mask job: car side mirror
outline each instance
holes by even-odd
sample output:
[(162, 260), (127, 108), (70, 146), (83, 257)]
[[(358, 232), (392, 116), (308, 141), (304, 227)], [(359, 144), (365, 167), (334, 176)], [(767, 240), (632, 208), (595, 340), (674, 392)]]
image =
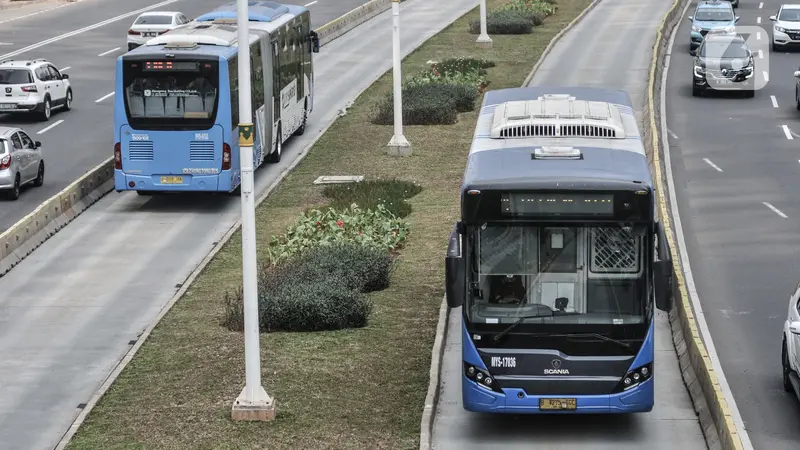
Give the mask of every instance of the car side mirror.
[(695, 49), (690, 49), (689, 53), (693, 56), (697, 56), (697, 50)]
[(799, 78), (800, 78), (800, 70), (796, 70), (795, 72), (794, 70), (794, 77)]
[(739, 16), (736, 16), (734, 22), (737, 23), (739, 22), (740, 18)]
[(465, 270), (466, 265), (462, 253), (462, 234), (460, 234), (460, 223), (457, 223), (451, 232), (445, 261), (446, 295), (446, 299), (447, 303), (450, 308), (456, 308), (462, 306), (466, 291)]
[(673, 299), (672, 277), (673, 267), (670, 248), (662, 222), (658, 222), (656, 232), (658, 240), (658, 250), (657, 254), (658, 260), (653, 263), (655, 299), (657, 309), (668, 312), (672, 309)]
[(69, 79), (69, 75), (67, 74), (61, 74), (62, 79)]
[(775, 15), (771, 16), (770, 15), (769, 20), (775, 22), (777, 20)]
[(40, 148), (42, 144), (41, 143), (40, 141), (35, 141), (34, 144), (35, 148)]
[(789, 329), (791, 333), (796, 335), (800, 335), (800, 321), (794, 321), (790, 323), (789, 328)]
[(692, 17), (691, 15), (687, 17), (687, 20), (691, 22), (693, 21), (693, 15)]
[(311, 47), (311, 51), (314, 53), (319, 53), (320, 47), (320, 43), (319, 38), (317, 32), (313, 31), (311, 31), (309, 36), (310, 38)]

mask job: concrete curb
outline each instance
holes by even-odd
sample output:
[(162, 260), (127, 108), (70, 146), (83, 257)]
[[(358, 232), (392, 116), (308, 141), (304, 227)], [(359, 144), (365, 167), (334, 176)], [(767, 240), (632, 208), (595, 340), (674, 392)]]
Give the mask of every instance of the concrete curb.
[[(89, 171), (56, 195), (45, 201), (33, 211), (0, 235), (0, 278), (4, 275), (42, 244), (89, 207), (114, 189), (113, 177), (114, 175), (113, 156)], [(321, 46), (327, 44), (391, 7), (391, 0), (372, 0), (367, 3), (350, 11), (317, 29)]]
[(432, 432), (435, 419), (435, 411), (438, 403), (440, 391), (439, 387), (441, 376), (441, 369), (445, 346), (445, 337), (448, 331), (450, 309), (447, 305), (445, 297), (441, 303), (435, 338), (432, 351), (432, 363), (430, 369), (430, 380), (423, 410), (421, 422), (420, 443), (419, 450), (430, 450), (432, 447)]
[[(430, 450), (432, 446), (432, 431), (435, 419), (436, 407), (438, 403), (440, 390), (441, 367), (443, 359), (445, 346), (445, 340), (448, 330), (450, 309), (447, 305), (445, 297), (440, 308), (439, 317), (432, 352), (432, 361), (430, 371), (430, 379), (422, 415), (419, 450)], [(545, 48), (522, 85), (524, 87), (529, 84), (546, 57), (565, 34), (585, 17), (601, 0), (595, 0), (583, 10), (583, 11), (554, 36)]]
[(643, 118), (643, 133), (646, 148), (650, 157), (658, 196), (659, 211), (671, 249), (672, 259), (676, 265), (673, 276), (676, 299), (675, 307), (670, 313), (670, 325), (683, 379), (688, 389), (698, 415), (709, 449), (740, 450), (745, 448), (738, 432), (705, 345), (700, 334), (688, 293), (669, 211), (662, 165), (662, 152), (661, 130), (656, 121), (662, 121), (661, 106), (657, 110), (654, 105), (657, 94), (662, 98), (661, 85), (663, 73), (663, 65), (659, 63), (665, 56), (669, 56), (670, 45), (667, 39), (680, 21), (691, 0), (674, 0), (672, 7), (665, 16), (657, 33), (651, 64)]

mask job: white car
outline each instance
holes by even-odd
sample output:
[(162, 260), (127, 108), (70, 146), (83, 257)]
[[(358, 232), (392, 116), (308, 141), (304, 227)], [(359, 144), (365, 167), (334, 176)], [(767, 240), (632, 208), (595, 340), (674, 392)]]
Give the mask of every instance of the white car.
[(786, 391), (800, 396), (800, 377), (797, 376), (800, 369), (800, 283), (790, 296), (788, 312), (788, 316), (784, 324), (782, 347), (782, 360), (783, 384)]
[(145, 12), (137, 17), (131, 26), (127, 33), (127, 39), (128, 51), (145, 44), (149, 40), (190, 21), (182, 12)]
[(37, 187), (43, 185), (45, 165), (41, 149), (41, 143), (32, 139), (26, 132), (19, 128), (11, 127), (0, 127), (0, 193), (4, 193), (11, 201), (19, 198), (22, 186), (30, 183)]
[(783, 4), (779, 9), (777, 14), (769, 18), (773, 23), (772, 50), (777, 51), (788, 46), (796, 45), (800, 45), (800, 4)]
[(45, 59), (34, 60), (9, 60), (0, 62), (0, 114), (36, 113), (45, 121), (49, 120), (53, 109), (71, 110), (73, 94), (68, 74), (62, 74), (55, 66)]

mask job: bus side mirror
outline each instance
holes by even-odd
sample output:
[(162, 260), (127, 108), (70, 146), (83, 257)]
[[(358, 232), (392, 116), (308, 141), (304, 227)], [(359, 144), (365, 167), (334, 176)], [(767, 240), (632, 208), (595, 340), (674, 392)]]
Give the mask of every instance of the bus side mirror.
[(311, 51), (314, 53), (318, 53), (320, 49), (319, 37), (318, 36), (317, 32), (313, 31), (311, 31), (309, 36), (310, 38), (311, 47)]
[(461, 307), (464, 299), (466, 286), (465, 277), (465, 261), (462, 255), (462, 236), (459, 232), (459, 224), (455, 224), (451, 233), (445, 262), (446, 296), (447, 303), (450, 308), (456, 308)]
[(654, 262), (654, 280), (655, 300), (657, 309), (667, 312), (671, 310), (673, 301), (672, 277), (673, 267), (670, 249), (662, 223), (658, 221), (657, 226), (658, 250), (657, 255), (659, 260)]

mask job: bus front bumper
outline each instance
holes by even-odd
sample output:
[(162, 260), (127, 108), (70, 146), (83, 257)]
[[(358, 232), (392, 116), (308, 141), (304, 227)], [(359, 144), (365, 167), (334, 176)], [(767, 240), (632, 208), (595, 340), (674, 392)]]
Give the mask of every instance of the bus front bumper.
[[(474, 412), (517, 414), (622, 414), (648, 412), (652, 410), (654, 399), (653, 377), (647, 380), (641, 384), (622, 393), (606, 395), (581, 395), (547, 396), (527, 395), (523, 389), (503, 388), (504, 394), (497, 393), (481, 386), (462, 374), (462, 398), (464, 409)], [(539, 405), (540, 398), (576, 398), (577, 409), (571, 410), (540, 410)]]
[(115, 170), (115, 191), (133, 190), (142, 191), (165, 191), (182, 192), (180, 191), (193, 192), (200, 191), (209, 192), (230, 191), (231, 181), (228, 174), (210, 175), (134, 175), (117, 170)]

